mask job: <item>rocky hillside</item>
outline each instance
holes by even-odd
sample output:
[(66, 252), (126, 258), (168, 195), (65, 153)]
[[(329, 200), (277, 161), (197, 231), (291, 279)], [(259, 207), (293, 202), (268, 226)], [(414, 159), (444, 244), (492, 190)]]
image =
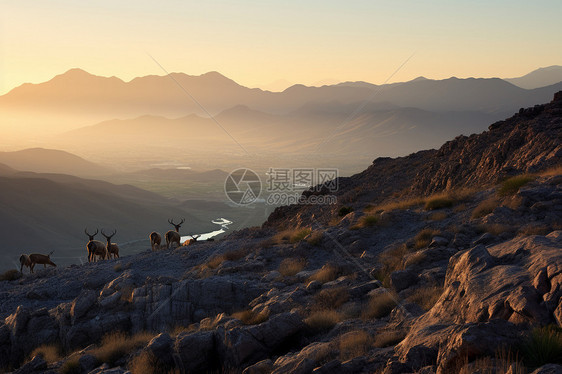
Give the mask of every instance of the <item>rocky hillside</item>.
[[(289, 207), (276, 210), (264, 227), (241, 230), (219, 241), (195, 243), (189, 246), (62, 268), (35, 268), (35, 274), (7, 272), (0, 283), (0, 362), (4, 369), (20, 373), (152, 373), (156, 372), (217, 373), (562, 373), (562, 172), (559, 166), (561, 112), (556, 116), (562, 94), (552, 103), (521, 113), (476, 136), (453, 140), (438, 151), (425, 151), (400, 159), (379, 159), (365, 172), (341, 181), (337, 208)], [(465, 189), (461, 178), (440, 174), (450, 169), (468, 176)], [(515, 140), (522, 134), (528, 134), (530, 143)], [(518, 163), (513, 153), (525, 158), (528, 163)], [(507, 144), (514, 144), (511, 153), (501, 149)], [(503, 176), (523, 172), (527, 173), (503, 180)], [(433, 195), (440, 185), (448, 188)], [(454, 160), (464, 160), (453, 169)]]
[[(490, 125), (488, 131), (470, 136), (460, 136), (446, 143), (438, 150), (421, 151), (405, 157), (376, 159), (371, 166), (364, 171), (351, 177), (339, 179), (338, 201), (353, 207), (360, 207), (370, 203), (379, 203), (390, 199), (401, 200), (407, 197), (425, 195), (440, 191), (447, 191), (468, 187), (489, 187), (504, 179), (518, 174), (535, 172), (559, 165), (562, 161), (562, 90), (556, 94), (550, 103), (520, 110), (517, 114), (505, 120)], [(289, 227), (306, 223), (313, 217), (325, 223), (334, 213), (335, 206), (331, 211), (322, 207), (293, 205), (279, 208), (270, 216), (266, 226)], [(322, 194), (322, 191), (308, 191), (307, 194)]]

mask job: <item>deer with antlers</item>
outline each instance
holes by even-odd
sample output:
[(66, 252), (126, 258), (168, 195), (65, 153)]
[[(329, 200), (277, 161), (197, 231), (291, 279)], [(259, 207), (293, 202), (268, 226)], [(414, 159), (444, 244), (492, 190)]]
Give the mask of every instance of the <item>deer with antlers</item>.
[(159, 250), (161, 247), (161, 241), (162, 239), (160, 234), (156, 232), (152, 232), (149, 236), (150, 241), (152, 250), (153, 251)]
[(188, 246), (196, 243), (198, 238), (202, 235), (190, 235), (191, 237), (191, 239), (186, 240), (183, 244), (184, 246)]
[(168, 221), (175, 229), (175, 231), (171, 230), (170, 230), (165, 234), (166, 244), (166, 248), (169, 249), (172, 244), (176, 243), (179, 248), (180, 244), (181, 237), (179, 233), (179, 230), (181, 226), (185, 221), (185, 220), (186, 219), (182, 218), (180, 223), (176, 224), (173, 220), (169, 219)]
[(98, 234), (98, 230), (93, 234), (88, 233), (87, 228), (84, 231), (89, 238), (89, 242), (87, 244), (88, 258), (88, 262), (96, 261), (96, 255), (104, 259), (107, 257), (107, 251), (106, 246), (103, 242), (93, 239)]
[(54, 252), (52, 251), (47, 255), (39, 254), (35, 253), (30, 255), (22, 254), (20, 257), (20, 262), (21, 266), (20, 268), (20, 272), (23, 273), (23, 267), (26, 266), (30, 268), (30, 272), (33, 273), (34, 266), (37, 264), (43, 264), (45, 269), (47, 264), (56, 267), (57, 265), (50, 260), (50, 255)]
[(112, 237), (116, 234), (116, 230), (115, 230), (109, 235), (106, 234), (102, 228), (101, 234), (106, 238), (107, 242), (106, 247), (107, 252), (107, 256), (110, 260), (113, 254), (113, 258), (119, 258), (119, 248), (117, 244), (111, 242)]

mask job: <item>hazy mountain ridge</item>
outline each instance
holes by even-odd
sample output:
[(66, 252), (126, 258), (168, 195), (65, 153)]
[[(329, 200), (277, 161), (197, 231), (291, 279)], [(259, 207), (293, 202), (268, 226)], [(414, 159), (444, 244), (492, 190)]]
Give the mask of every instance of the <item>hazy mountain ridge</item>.
[(95, 176), (107, 175), (113, 172), (111, 168), (101, 166), (70, 153), (61, 150), (38, 148), (29, 148), (24, 150), (9, 152), (0, 152), (0, 162), (16, 170), (44, 173), (52, 173), (67, 174), (90, 177)]
[(562, 66), (555, 65), (547, 67), (540, 68), (529, 73), (521, 77), (503, 79), (513, 84), (523, 88), (530, 89), (551, 85), (558, 82), (562, 82)]
[(530, 90), (522, 89), (500, 79), (463, 79), (451, 78), (443, 80), (418, 79), (408, 82), (378, 86), (366, 83), (350, 83), (330, 86), (312, 87), (293, 85), (282, 92), (276, 93), (244, 87), (216, 72), (195, 76), (175, 72), (168, 76), (149, 76), (136, 78), (127, 83), (115, 77), (108, 78), (95, 76), (78, 69), (73, 69), (46, 82), (38, 84), (25, 84), (0, 97), (0, 112), (5, 113), (7, 118), (15, 118), (24, 112), (29, 112), (28, 120), (40, 113), (52, 115), (67, 116), (69, 121), (59, 119), (66, 129), (79, 127), (77, 123), (102, 121), (111, 118), (122, 118), (149, 115), (179, 117), (194, 113), (201, 115), (205, 114), (182, 89), (187, 91), (211, 113), (215, 114), (238, 105), (244, 105), (258, 111), (276, 114), (285, 114), (298, 109), (309, 102), (325, 102), (338, 101), (344, 104), (364, 101), (383, 102), (403, 107), (412, 107), (432, 111), (467, 111), (477, 110), (504, 116), (520, 107), (546, 101), (555, 92), (562, 89), (562, 84)]

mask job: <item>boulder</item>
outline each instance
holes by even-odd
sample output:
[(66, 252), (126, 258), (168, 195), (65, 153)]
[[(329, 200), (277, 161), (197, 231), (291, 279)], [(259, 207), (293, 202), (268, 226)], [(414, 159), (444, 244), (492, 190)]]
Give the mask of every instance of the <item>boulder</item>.
[(178, 355), (183, 366), (182, 371), (187, 372), (207, 372), (212, 371), (214, 365), (219, 365), (214, 358), (215, 348), (215, 331), (200, 331), (195, 333), (180, 333), (177, 337), (174, 344), (174, 353)]

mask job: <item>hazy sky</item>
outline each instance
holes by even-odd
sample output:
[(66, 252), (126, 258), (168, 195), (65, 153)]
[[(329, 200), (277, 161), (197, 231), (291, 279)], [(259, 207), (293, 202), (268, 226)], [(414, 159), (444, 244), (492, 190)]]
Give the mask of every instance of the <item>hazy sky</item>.
[(388, 1), (292, 1), (250, 0), (227, 1), (126, 1), (104, 0), (87, 1), (65, 0), (52, 1), (20, 0), (1, 0), (0, 5), (0, 95), (24, 82), (41, 82), (76, 66), (95, 74), (107, 76), (115, 75), (125, 80), (149, 74), (163, 75), (163, 71), (147, 56), (148, 52), (168, 70), (196, 75), (215, 70), (246, 86), (262, 86), (281, 79), (294, 83), (312, 84), (324, 80), (362, 80), (381, 84), (414, 52), (413, 57), (390, 81), (405, 81), (421, 75), (431, 78), (462, 77), (516, 77), (540, 67), (562, 64), (562, 1)]

